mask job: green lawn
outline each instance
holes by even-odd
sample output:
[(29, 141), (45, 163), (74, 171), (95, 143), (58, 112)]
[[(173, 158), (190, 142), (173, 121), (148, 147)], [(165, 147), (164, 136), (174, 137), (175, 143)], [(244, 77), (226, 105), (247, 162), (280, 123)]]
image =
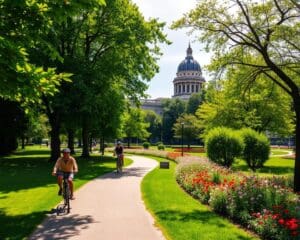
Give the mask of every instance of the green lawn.
[[(0, 239), (25, 239), (43, 219), (47, 213), (51, 212), (54, 207), (61, 201), (61, 197), (57, 196), (57, 192), (58, 188), (56, 182), (56, 178), (51, 175), (52, 170), (54, 163), (49, 163), (49, 150), (44, 147), (29, 146), (25, 151), (18, 150), (14, 155), (0, 158)], [(95, 155), (88, 159), (83, 159), (75, 155), (79, 166), (79, 173), (74, 177), (75, 189), (77, 189), (90, 180), (98, 176), (111, 171), (115, 170), (115, 160), (111, 157), (102, 157)], [(131, 161), (126, 159), (124, 164), (128, 165)]]
[[(156, 168), (145, 177), (142, 182), (142, 194), (147, 207), (155, 218), (157, 223), (163, 231), (167, 239), (178, 240), (231, 240), (240, 239), (238, 240), (259, 239), (252, 236), (243, 230), (234, 225), (227, 220), (215, 214), (206, 206), (201, 204), (182, 190), (176, 182), (174, 174), (176, 164), (170, 161), (170, 169), (162, 169)], [(159, 162), (163, 159), (155, 157)]]
[[(272, 149), (271, 151), (273, 155), (267, 161), (264, 165), (264, 167), (258, 170), (257, 171), (258, 174), (263, 176), (268, 175), (289, 175), (294, 173), (294, 166), (295, 162), (294, 159), (289, 159), (281, 157), (275, 155), (284, 155), (282, 154), (284, 150), (279, 151), (276, 149)], [(245, 161), (241, 159), (235, 159), (235, 161), (232, 167), (233, 170), (245, 172), (251, 172), (247, 165)], [(196, 156), (206, 156), (206, 153), (188, 153), (189, 155)], [(285, 154), (289, 153), (285, 150)]]
[[(257, 170), (258, 175), (289, 175), (294, 173), (294, 168), (295, 160), (293, 159), (287, 159), (280, 157), (270, 157), (270, 159), (265, 163), (263, 168)], [(236, 170), (246, 172), (250, 172), (250, 171), (247, 165), (244, 160), (238, 159), (236, 159), (232, 167), (233, 170)]]

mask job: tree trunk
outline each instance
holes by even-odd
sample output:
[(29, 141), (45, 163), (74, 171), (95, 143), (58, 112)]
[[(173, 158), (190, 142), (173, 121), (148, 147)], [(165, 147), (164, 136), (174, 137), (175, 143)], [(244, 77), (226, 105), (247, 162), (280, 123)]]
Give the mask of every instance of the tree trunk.
[(61, 125), (60, 116), (57, 110), (51, 108), (49, 100), (47, 97), (43, 96), (43, 101), (46, 108), (46, 114), (48, 118), (50, 126), (51, 126), (50, 134), (51, 140), (50, 139), (51, 155), (49, 161), (52, 162), (56, 161), (60, 156), (60, 137), (59, 139), (60, 129)]
[(294, 97), (294, 106), (296, 114), (296, 124), (295, 143), (295, 158), (294, 177), (294, 191), (296, 192), (300, 192), (300, 97), (296, 97), (295, 99)]
[(104, 154), (105, 149), (104, 142), (104, 137), (101, 136), (100, 139), (100, 150), (102, 157)]
[(60, 130), (60, 125), (58, 121), (52, 121), (54, 120), (50, 121), (49, 120), (51, 127), (50, 135), (51, 139), (50, 145), (51, 147), (51, 155), (49, 161), (53, 162), (57, 160), (60, 156), (60, 140), (59, 136)]
[(128, 148), (130, 148), (130, 145), (131, 137), (128, 137), (127, 140), (128, 140), (127, 143)]
[(90, 136), (89, 141), (89, 152), (91, 152), (92, 154), (93, 150), (93, 140), (92, 136)]
[(22, 149), (25, 149), (25, 137), (23, 135), (21, 139), (22, 145)]
[(69, 129), (67, 130), (68, 134), (68, 147), (71, 151), (71, 154), (75, 154), (74, 145), (74, 131), (73, 129)]
[(78, 147), (81, 148), (82, 148), (82, 139), (80, 137), (78, 140)]
[(84, 157), (88, 157), (90, 156), (89, 153), (89, 139), (88, 126), (86, 118), (84, 117), (83, 121), (82, 132), (82, 145), (83, 143), (82, 150), (82, 155), (80, 156)]

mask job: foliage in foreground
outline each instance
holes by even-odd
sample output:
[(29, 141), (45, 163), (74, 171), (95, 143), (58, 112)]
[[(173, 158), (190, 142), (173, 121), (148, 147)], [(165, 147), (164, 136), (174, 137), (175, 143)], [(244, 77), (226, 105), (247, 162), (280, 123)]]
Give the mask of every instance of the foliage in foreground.
[(259, 178), (255, 175), (245, 175), (233, 172), (204, 159), (194, 158), (187, 158), (179, 164), (176, 175), (176, 179), (184, 189), (203, 203), (210, 205), (214, 211), (230, 218), (235, 221), (256, 232), (264, 239), (280, 240), (283, 239), (292, 240), (299, 239), (300, 235), (300, 199), (298, 195), (294, 194), (291, 188), (293, 184), (291, 179), (286, 177)]

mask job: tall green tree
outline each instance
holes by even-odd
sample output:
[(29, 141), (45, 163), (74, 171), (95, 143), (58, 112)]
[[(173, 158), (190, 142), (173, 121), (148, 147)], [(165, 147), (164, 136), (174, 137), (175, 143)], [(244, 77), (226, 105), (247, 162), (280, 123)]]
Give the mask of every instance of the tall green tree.
[[(108, 112), (114, 109), (115, 103), (103, 98), (111, 98), (106, 92), (111, 92), (110, 87), (112, 86), (119, 90), (120, 105), (126, 97), (135, 101), (144, 95), (147, 86), (146, 82), (150, 80), (158, 69), (156, 62), (157, 58), (160, 54), (157, 44), (167, 40), (162, 32), (163, 24), (154, 19), (145, 21), (135, 5), (127, 0), (115, 0), (107, 2), (106, 6), (88, 6), (65, 20), (56, 24), (53, 32), (49, 35), (63, 61), (43, 61), (44, 66), (56, 66), (59, 71), (73, 72), (72, 83), (62, 85), (59, 94), (52, 98), (43, 98), (47, 114), (52, 127), (51, 134), (51, 142), (52, 146), (51, 159), (55, 159), (59, 153), (59, 136), (61, 125), (64, 120), (64, 112), (76, 108), (77, 114), (82, 130), (83, 156), (89, 156), (89, 134), (93, 131), (92, 127), (97, 125), (95, 121), (100, 122), (103, 107)], [(99, 104), (101, 107), (94, 107)]]
[(129, 148), (132, 138), (136, 138), (141, 139), (143, 140), (148, 138), (150, 134), (147, 130), (148, 126), (149, 128), (149, 123), (144, 122), (145, 118), (145, 112), (138, 108), (129, 108), (129, 110), (124, 114), (123, 119), (123, 137), (127, 138), (127, 143)]
[(148, 123), (149, 123), (148, 132), (150, 132), (149, 141), (152, 142), (157, 142), (163, 140), (161, 139), (162, 135), (162, 120), (161, 116), (155, 113), (154, 111), (150, 110), (145, 110), (145, 122)]
[(190, 148), (191, 142), (196, 139), (199, 138), (200, 130), (199, 125), (196, 123), (198, 122), (196, 116), (192, 114), (183, 114), (183, 115), (179, 117), (173, 127), (174, 132), (175, 134), (175, 138), (181, 139), (182, 138), (183, 138), (188, 146), (188, 148)]
[(207, 49), (214, 52), (213, 61), (211, 65), (211, 69), (219, 73), (225, 69), (235, 65), (243, 65), (248, 67), (249, 82), (255, 80), (257, 76), (262, 75), (279, 86), (292, 98), (294, 111), (296, 116), (296, 152), (294, 174), (294, 191), (299, 192), (300, 188), (300, 96), (299, 88), (300, 57), (299, 39), (300, 41), (300, 13), (298, 4), (294, 1), (288, 0), (267, 0), (262, 2), (237, 0), (225, 1), (210, 0), (203, 2), (199, 2), (196, 8), (175, 23), (174, 27), (191, 27), (195, 31), (201, 30), (201, 36), (198, 38), (203, 42), (207, 43)]
[[(57, 57), (57, 52), (53, 49), (51, 41), (45, 37), (52, 28), (53, 19), (62, 19), (71, 11), (66, 5), (64, 1), (55, 1), (48, 2), (36, 0), (37, 1), (29, 1), (27, 0), (13, 1), (4, 0), (0, 2), (1, 15), (0, 18), (0, 72), (1, 77), (0, 84), (0, 96), (4, 98), (26, 103), (39, 102), (42, 95), (52, 95), (57, 91), (60, 84), (63, 79), (68, 79), (69, 74), (57, 73), (54, 68), (45, 68), (32, 62), (29, 49), (41, 44), (47, 54), (48, 58), (52, 58)], [(59, 9), (64, 9), (64, 11), (59, 11)]]
[(163, 142), (166, 143), (172, 143), (174, 138), (174, 132), (172, 128), (177, 119), (185, 112), (186, 107), (186, 103), (184, 100), (177, 98), (173, 99), (167, 99), (163, 101), (163, 112), (162, 125), (163, 133), (162, 131), (163, 137)]
[(218, 82), (218, 88), (210, 88), (207, 92), (207, 96), (209, 96), (204, 104), (200, 107), (196, 113), (202, 129), (204, 129), (204, 134), (206, 134), (210, 129), (221, 126), (237, 129), (249, 127), (259, 132), (267, 132), (278, 135), (285, 136), (290, 136), (292, 133), (294, 128), (293, 119), (294, 115), (291, 109), (291, 98), (277, 86), (261, 78), (249, 85), (243, 86), (241, 79), (239, 74), (228, 74), (230, 79)]
[(204, 102), (205, 94), (204, 90), (203, 89), (198, 93), (193, 93), (188, 100), (186, 108), (186, 113), (189, 114), (195, 114), (200, 105)]

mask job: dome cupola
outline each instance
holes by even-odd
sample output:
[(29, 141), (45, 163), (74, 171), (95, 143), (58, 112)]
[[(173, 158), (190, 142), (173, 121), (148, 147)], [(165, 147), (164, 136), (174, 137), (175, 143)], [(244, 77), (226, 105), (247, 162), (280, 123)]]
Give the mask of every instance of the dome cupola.
[(188, 71), (199, 71), (201, 72), (200, 64), (195, 60), (194, 59), (192, 55), (192, 49), (190, 45), (189, 43), (189, 45), (186, 52), (187, 52), (186, 58), (180, 63), (177, 69), (177, 72)]
[(186, 56), (184, 60), (178, 65), (176, 76), (173, 81), (174, 89), (174, 95), (171, 97), (178, 97), (185, 100), (189, 99), (190, 96), (194, 93), (198, 93), (204, 86), (205, 80), (202, 74), (201, 68), (199, 63), (195, 60), (194, 59), (192, 55), (193, 52), (191, 47), (189, 43), (187, 50), (186, 51)]

